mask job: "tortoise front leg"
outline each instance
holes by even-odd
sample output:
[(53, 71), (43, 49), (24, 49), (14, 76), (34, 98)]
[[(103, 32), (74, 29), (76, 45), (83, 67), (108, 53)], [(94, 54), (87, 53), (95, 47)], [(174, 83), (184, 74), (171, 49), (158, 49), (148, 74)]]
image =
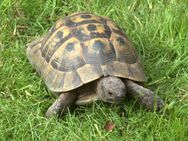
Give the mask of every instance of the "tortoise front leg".
[(154, 111), (155, 108), (158, 112), (164, 105), (164, 102), (163, 101), (159, 96), (155, 95), (152, 91), (137, 84), (130, 80), (125, 80), (125, 84), (126, 84), (128, 90), (128, 94), (133, 98), (137, 100), (138, 103), (142, 105), (148, 109), (152, 111)]
[(55, 115), (65, 114), (66, 113), (68, 108), (74, 103), (77, 97), (77, 94), (73, 92), (69, 92), (65, 93), (61, 93), (54, 103), (50, 106), (45, 115), (46, 115), (47, 118), (49, 118)]

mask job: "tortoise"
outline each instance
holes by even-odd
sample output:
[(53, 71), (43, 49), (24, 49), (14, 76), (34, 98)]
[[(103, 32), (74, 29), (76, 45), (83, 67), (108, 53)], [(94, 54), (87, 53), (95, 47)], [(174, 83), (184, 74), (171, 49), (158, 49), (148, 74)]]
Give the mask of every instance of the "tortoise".
[(74, 104), (79, 105), (83, 105), (91, 103), (97, 100), (100, 100), (109, 103), (116, 104), (120, 104), (124, 102), (127, 96), (137, 100), (139, 104), (150, 110), (159, 110), (163, 107), (164, 103), (162, 99), (150, 90), (140, 85), (142, 82), (146, 82), (146, 78), (141, 61), (132, 43), (124, 32), (109, 18), (86, 12), (77, 12), (60, 19), (55, 22), (55, 23), (47, 34), (33, 41), (27, 45), (26, 53), (29, 60), (33, 67), (41, 76), (47, 86), (52, 93), (57, 96), (56, 100), (49, 108), (46, 113), (46, 117), (50, 117), (61, 114), (65, 114), (70, 106)]

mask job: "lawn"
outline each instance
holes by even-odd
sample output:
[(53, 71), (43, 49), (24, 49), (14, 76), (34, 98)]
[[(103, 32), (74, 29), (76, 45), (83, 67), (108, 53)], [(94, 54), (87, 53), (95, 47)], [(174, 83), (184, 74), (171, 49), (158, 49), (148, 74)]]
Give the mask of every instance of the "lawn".
[[(187, 141), (188, 139), (188, 11), (188, 0), (134, 0), (38, 0), (1, 0), (0, 2), (0, 141), (16, 140), (32, 141), (30, 140), (51, 141), (60, 141), (64, 140), (69, 141), (76, 140), (83, 141), (94, 140), (131, 141)], [(44, 117), (44, 113), (53, 102), (55, 98), (49, 91), (40, 77), (32, 68), (25, 54), (26, 44), (36, 38), (46, 33), (52, 25), (58, 18), (63, 17), (77, 11), (87, 11), (101, 15), (107, 16), (114, 20), (131, 39), (142, 60), (148, 80), (145, 86), (151, 89), (161, 97), (166, 103), (165, 108), (160, 112), (150, 112), (139, 106), (133, 101), (126, 101), (125, 104), (117, 106), (99, 102), (86, 106), (77, 107), (71, 110), (67, 115), (62, 118), (54, 118), (48, 119)], [(104, 125), (109, 119), (117, 125), (111, 133), (104, 130)]]

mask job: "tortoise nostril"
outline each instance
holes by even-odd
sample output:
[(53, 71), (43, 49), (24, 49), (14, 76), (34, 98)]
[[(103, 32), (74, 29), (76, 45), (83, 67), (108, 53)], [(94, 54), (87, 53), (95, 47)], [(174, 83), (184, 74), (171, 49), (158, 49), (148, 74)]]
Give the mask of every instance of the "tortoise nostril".
[(112, 95), (111, 91), (110, 93), (109, 91), (109, 95)]

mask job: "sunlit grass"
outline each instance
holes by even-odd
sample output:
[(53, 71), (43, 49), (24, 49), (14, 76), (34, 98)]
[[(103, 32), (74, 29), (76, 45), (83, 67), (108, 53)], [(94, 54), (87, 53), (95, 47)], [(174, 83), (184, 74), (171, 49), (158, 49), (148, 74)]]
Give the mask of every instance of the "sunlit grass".
[[(4, 0), (0, 2), (0, 101), (0, 140), (29, 140), (52, 140), (56, 141), (61, 140), (97, 140), (140, 140), (183, 141), (188, 139), (188, 56), (188, 4), (187, 0), (162, 0), (158, 1), (150, 0), (143, 1), (119, 0), (114, 1), (106, 0), (68, 0), (64, 1), (50, 0), (33, 0), (32, 2), (28, 0), (20, 1), (22, 0)], [(112, 18), (127, 34), (133, 42), (142, 59), (149, 82), (144, 85), (154, 91), (164, 99), (168, 105), (161, 113), (156, 113), (148, 112), (134, 104), (134, 101), (127, 101), (125, 105), (117, 106), (109, 105), (102, 103), (94, 103), (93, 105), (81, 107), (74, 109), (62, 119), (52, 118), (54, 119), (45, 119), (44, 114), (47, 109), (53, 102), (56, 98), (46, 89), (45, 85), (38, 75), (31, 67), (25, 55), (26, 43), (46, 33), (55, 21), (59, 18), (77, 11), (87, 11)], [(114, 132), (108, 133), (103, 129), (104, 125), (107, 120), (112, 120), (116, 125)]]

